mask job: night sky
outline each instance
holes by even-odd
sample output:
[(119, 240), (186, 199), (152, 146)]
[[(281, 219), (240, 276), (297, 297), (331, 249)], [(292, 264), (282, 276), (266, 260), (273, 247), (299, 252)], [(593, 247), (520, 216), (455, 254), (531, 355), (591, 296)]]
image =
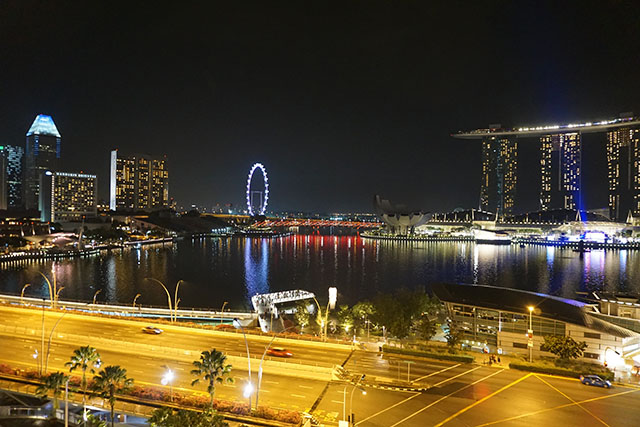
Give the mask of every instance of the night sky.
[[(113, 148), (167, 155), (170, 162), (170, 195), (183, 204), (243, 203), (247, 171), (255, 161), (265, 163), (270, 177), (270, 208), (275, 210), (330, 211), (370, 211), (374, 193), (431, 212), (478, 206), (480, 166), (480, 142), (455, 140), (450, 133), (500, 123), (507, 127), (605, 119), (631, 110), (640, 115), (640, 10), (636, 2), (608, 1), (591, 2), (449, 1), (267, 1), (187, 2), (123, 1), (0, 1), (0, 144), (24, 144), (24, 135), (38, 112), (52, 115), (63, 137), (62, 154), (65, 170), (98, 173), (101, 199), (107, 199), (109, 151)], [(604, 135), (584, 137), (584, 180), (586, 207), (606, 207), (606, 165), (604, 157)], [(520, 141), (520, 184), (517, 210), (536, 210), (539, 181), (537, 139)]]

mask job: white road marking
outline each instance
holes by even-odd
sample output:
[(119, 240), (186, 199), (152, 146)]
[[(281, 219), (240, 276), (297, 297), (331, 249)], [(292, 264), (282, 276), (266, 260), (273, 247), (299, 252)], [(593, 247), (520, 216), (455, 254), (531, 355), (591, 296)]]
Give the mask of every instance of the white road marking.
[(313, 389), (313, 387), (312, 386), (300, 385), (299, 386), (299, 387), (309, 389)]
[(343, 404), (343, 401), (341, 401), (331, 400), (332, 403)]
[(413, 382), (416, 382), (421, 380), (432, 376), (446, 371), (452, 369), (461, 365), (462, 364), (458, 364), (451, 366), (432, 373), (424, 376), (417, 379), (413, 380)]
[(482, 368), (482, 366), (478, 366), (478, 367), (470, 369), (470, 370), (464, 372), (452, 377), (446, 379), (440, 382), (433, 385), (432, 387), (436, 387), (447, 382), (457, 378), (466, 374), (474, 371), (478, 369)]
[(394, 427), (417, 415), (422, 412), (438, 403), (455, 394), (491, 377), (500, 373), (504, 371), (504, 369), (501, 369), (480, 379), (446, 395), (426, 406), (417, 411), (394, 424), (390, 427)]
[(290, 394), (291, 396), (301, 398), (306, 398), (306, 396), (302, 395), (294, 394)]

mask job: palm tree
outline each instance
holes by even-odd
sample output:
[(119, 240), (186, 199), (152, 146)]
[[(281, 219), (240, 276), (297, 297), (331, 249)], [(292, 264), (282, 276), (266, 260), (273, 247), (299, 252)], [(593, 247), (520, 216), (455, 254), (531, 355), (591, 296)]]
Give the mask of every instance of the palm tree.
[(225, 380), (232, 384), (233, 380), (230, 376), (232, 365), (226, 363), (226, 356), (221, 352), (214, 349), (210, 351), (202, 351), (200, 359), (193, 362), (194, 369), (190, 373), (198, 377), (192, 381), (191, 386), (199, 383), (201, 378), (208, 382), (207, 391), (210, 395), (210, 407), (213, 411), (213, 402), (215, 387), (215, 383), (223, 383)]
[(95, 373), (94, 367), (99, 368), (100, 362), (100, 355), (94, 347), (86, 346), (74, 350), (74, 354), (71, 356), (71, 360), (64, 365), (69, 368), (70, 373), (79, 368), (82, 372), (81, 384), (83, 393), (83, 414), (86, 414), (86, 401), (87, 381), (86, 377), (87, 369), (91, 374)]
[(114, 366), (107, 366), (94, 376), (93, 379), (92, 389), (101, 397), (108, 400), (109, 402), (111, 413), (111, 426), (114, 427), (114, 409), (116, 401), (115, 395), (131, 387), (133, 383), (133, 379), (127, 378), (126, 369), (116, 365)]
[(54, 413), (59, 407), (58, 399), (62, 396), (62, 389), (68, 379), (68, 376), (61, 372), (57, 372), (55, 373), (51, 373), (46, 376), (42, 378), (42, 384), (39, 385), (36, 390), (36, 395), (44, 398), (48, 397), (48, 393), (51, 391), (53, 395), (53, 403)]

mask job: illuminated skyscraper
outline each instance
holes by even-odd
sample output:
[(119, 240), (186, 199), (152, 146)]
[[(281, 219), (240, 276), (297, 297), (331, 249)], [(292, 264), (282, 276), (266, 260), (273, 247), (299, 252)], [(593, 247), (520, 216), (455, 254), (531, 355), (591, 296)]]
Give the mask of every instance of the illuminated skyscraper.
[(40, 177), (45, 171), (50, 170), (55, 171), (59, 169), (61, 144), (61, 136), (57, 129), (55, 124), (50, 116), (40, 114), (36, 117), (26, 136), (25, 165), (23, 187), (25, 208), (30, 209), (37, 209), (39, 201), (39, 187)]
[(545, 135), (540, 138), (541, 146), (541, 183), (540, 204), (542, 210), (559, 209), (582, 209), (581, 202), (581, 143), (580, 132)]
[(485, 211), (496, 212), (500, 215), (512, 215), (515, 204), (517, 177), (517, 138), (499, 137), (492, 136), (482, 139), (482, 178), (480, 196), (480, 209)]
[(607, 155), (608, 173), (609, 203), (610, 219), (620, 221), (624, 221), (631, 210), (634, 215), (640, 214), (640, 128), (620, 128), (607, 132)]
[(96, 201), (97, 191), (97, 175), (74, 173), (45, 171), (40, 177), (39, 209), (42, 221), (81, 221), (83, 217), (97, 217), (97, 205)]
[(110, 210), (148, 210), (165, 208), (169, 207), (168, 180), (168, 174), (166, 157), (158, 157), (141, 154), (137, 154), (126, 156), (122, 155), (118, 150), (112, 150), (111, 155), (110, 192)]

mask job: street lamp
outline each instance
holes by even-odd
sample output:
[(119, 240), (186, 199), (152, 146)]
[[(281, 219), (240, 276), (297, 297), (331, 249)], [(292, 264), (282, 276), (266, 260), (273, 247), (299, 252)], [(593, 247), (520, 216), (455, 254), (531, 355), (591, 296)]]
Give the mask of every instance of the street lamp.
[(96, 303), (96, 299), (98, 294), (102, 292), (102, 289), (97, 290), (95, 293), (94, 293), (92, 305), (95, 305)]
[[(167, 296), (168, 302), (168, 306), (170, 314), (170, 321), (172, 321), (172, 305), (171, 296), (168, 290), (164, 284), (160, 281), (154, 278), (145, 278), (145, 280), (148, 280), (153, 281), (159, 284), (164, 290)], [(177, 291), (176, 294), (177, 296)]]
[(177, 321), (177, 309), (179, 301), (178, 296), (178, 292), (180, 285), (183, 281), (184, 280), (179, 280), (176, 285), (174, 297), (174, 321)]
[(164, 386), (169, 385), (170, 391), (170, 401), (173, 402), (172, 389), (172, 383), (175, 377), (175, 375), (173, 371), (166, 365), (162, 365), (162, 368), (166, 369), (166, 371), (163, 376), (161, 380), (161, 384)]
[(224, 324), (223, 323), (224, 314), (224, 310), (225, 306), (229, 303), (226, 301), (224, 301), (224, 302), (221, 309), (220, 321), (220, 325)]
[(255, 404), (257, 410), (258, 404), (259, 394), (261, 386), (262, 370), (262, 365), (266, 354), (268, 350), (278, 334), (283, 333), (290, 329), (295, 327), (295, 325), (292, 325), (277, 333), (273, 336), (271, 340), (265, 348), (259, 365), (257, 386)]
[(134, 308), (136, 307), (136, 303), (137, 299), (142, 295), (139, 293), (137, 294), (136, 295), (133, 300), (132, 307)]
[[(362, 374), (358, 379), (354, 385), (351, 394), (350, 398), (349, 413), (350, 413), (349, 420), (349, 424), (354, 426), (352, 409), (353, 395), (356, 388), (357, 388), (361, 391), (362, 395), (367, 395), (366, 390), (358, 386), (361, 381), (365, 378), (365, 374)], [(345, 387), (343, 394), (343, 420), (346, 421), (346, 391), (349, 384), (348, 383)]]
[(528, 338), (529, 358), (529, 363), (532, 363), (533, 338), (532, 319), (532, 314), (534, 310), (534, 306), (528, 306), (527, 308), (529, 312), (529, 321)]
[(251, 376), (251, 371), (250, 354), (245, 332), (240, 322), (237, 318), (233, 318), (233, 326), (237, 329), (241, 330), (244, 338), (246, 349), (247, 354), (248, 370), (248, 383), (244, 389), (244, 397), (249, 398), (249, 409), (251, 409), (251, 395), (253, 392), (253, 386)]
[(26, 288), (30, 286), (30, 284), (25, 284), (22, 289), (21, 293), (20, 302), (22, 306), (23, 304), (23, 299), (24, 293)]

